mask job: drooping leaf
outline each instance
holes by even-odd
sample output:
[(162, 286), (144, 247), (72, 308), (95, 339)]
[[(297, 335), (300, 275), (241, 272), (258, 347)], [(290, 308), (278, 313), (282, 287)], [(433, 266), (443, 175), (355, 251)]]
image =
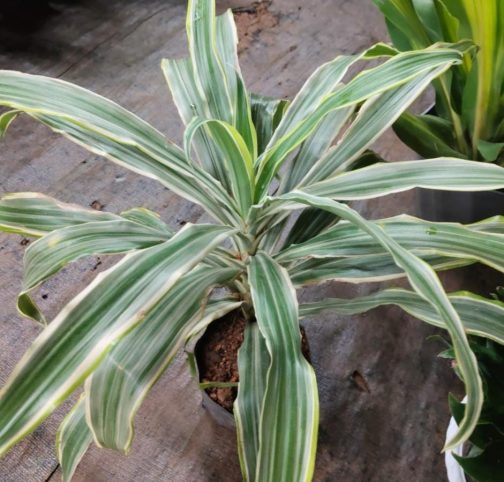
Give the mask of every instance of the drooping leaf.
[(176, 282), (182, 275), (194, 266), (210, 251), (233, 232), (228, 228), (206, 225), (192, 226), (188, 225), (170, 240), (159, 245), (128, 255), (112, 268), (102, 273), (78, 296), (71, 301), (39, 336), (21, 360), (0, 392), (0, 455), (21, 438), (38, 426), (99, 364), (115, 342), (125, 335), (144, 318), (146, 314)]
[(38, 239), (27, 248), (24, 258), (24, 269), (23, 288), (18, 297), (18, 309), (23, 315), (40, 321), (43, 317), (36, 309), (36, 305), (29, 297), (29, 292), (67, 265), (83, 257), (95, 254), (112, 254), (123, 253), (156, 245), (169, 239), (171, 235), (146, 227), (134, 222), (118, 218), (115, 220), (84, 223), (55, 230)]
[(478, 371), (476, 359), (469, 346), (461, 320), (449, 300), (440, 282), (435, 273), (429, 265), (402, 247), (389, 236), (377, 224), (365, 220), (355, 211), (343, 204), (331, 200), (294, 191), (281, 197), (287, 201), (292, 201), (330, 211), (344, 219), (355, 224), (377, 240), (390, 253), (397, 265), (405, 271), (411, 284), (417, 293), (429, 302), (438, 313), (445, 323), (452, 340), (466, 389), (468, 403), (464, 418), (459, 427), (459, 431), (448, 444), (446, 448), (450, 448), (459, 444), (468, 439), (475, 427), (479, 417), (483, 401), (482, 384)]
[(4, 70), (0, 72), (0, 104), (26, 113), (57, 131), (91, 151), (138, 173), (158, 180), (178, 194), (200, 204), (219, 220), (229, 222), (237, 216), (231, 213), (233, 204), (220, 185), (204, 171), (188, 164), (181, 149), (166, 140), (164, 136), (151, 126), (119, 105), (87, 90), (57, 79)]
[(298, 307), (295, 291), (285, 270), (266, 254), (260, 253), (252, 257), (249, 267), (249, 278), (253, 303), (259, 329), (265, 340), (270, 359), (259, 427), (259, 453), (257, 457), (255, 478), (255, 482), (298, 482), (311, 480), (313, 472), (318, 428), (318, 396), (314, 371), (301, 353), (301, 338), (298, 322)]
[(133, 437), (133, 423), (136, 412), (150, 389), (171, 362), (174, 356), (196, 325), (202, 322), (209, 322), (240, 305), (231, 301), (217, 310), (211, 304), (209, 309), (206, 305), (207, 297), (211, 288), (217, 284), (229, 282), (239, 271), (232, 268), (220, 268), (200, 267), (184, 275), (175, 285), (146, 315), (144, 322), (134, 329), (115, 346), (111, 350), (104, 361), (86, 382), (87, 406), (88, 418), (96, 443), (100, 446), (125, 452), (129, 451)]
[[(302, 286), (332, 280), (352, 283), (377, 282), (398, 279), (406, 277), (404, 270), (398, 266), (389, 254), (378, 254), (356, 257), (309, 259), (296, 264), (288, 269), (293, 283), (297, 286)], [(460, 258), (451, 258), (443, 256), (429, 255), (419, 255), (417, 256), (427, 263), (436, 271), (442, 271), (470, 265), (473, 261)]]
[(257, 468), (258, 457), (260, 453), (260, 435), (259, 430), (267, 379), (267, 372), (270, 365), (270, 357), (265, 340), (259, 329), (257, 323), (250, 323), (245, 327), (244, 341), (238, 352), (238, 363), (240, 379), (237, 398), (234, 404), (234, 415), (236, 423), (238, 443), (238, 451), (244, 481), (255, 481)]
[[(446, 329), (446, 324), (433, 307), (424, 299), (415, 292), (401, 289), (385, 289), (366, 296), (357, 297), (352, 299), (341, 299), (329, 298), (319, 302), (306, 303), (300, 306), (300, 316), (312, 316), (321, 312), (329, 311), (342, 315), (350, 315), (363, 313), (380, 306), (393, 304), (398, 306), (416, 318), (438, 327)], [(465, 329), (468, 334), (480, 336), (493, 340), (504, 345), (504, 303), (482, 297), (469, 292), (457, 292), (447, 295), (461, 319)]]
[(85, 414), (85, 396), (81, 397), (64, 419), (59, 428), (56, 437), (56, 449), (59, 461), (62, 471), (62, 482), (70, 482), (77, 466), (87, 450), (93, 439), (92, 434), (87, 424)]

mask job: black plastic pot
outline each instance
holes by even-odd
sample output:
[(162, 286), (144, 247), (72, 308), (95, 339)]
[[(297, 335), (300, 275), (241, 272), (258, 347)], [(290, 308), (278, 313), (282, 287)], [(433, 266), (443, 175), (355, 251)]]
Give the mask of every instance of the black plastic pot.
[(208, 412), (214, 421), (220, 426), (228, 428), (234, 430), (236, 426), (233, 414), (232, 414), (223, 407), (210, 398), (210, 397), (205, 390), (201, 390), (202, 396), (202, 405)]
[(469, 192), (441, 191), (420, 189), (418, 198), (419, 206), (419, 214), (421, 218), (431, 221), (446, 222), (472, 223), (497, 215), (504, 215), (504, 191)]
[[(504, 191), (463, 192), (455, 191), (443, 191), (420, 189), (418, 199), (418, 209), (420, 217), (430, 221), (443, 222), (473, 223), (497, 215), (504, 215)], [(437, 115), (434, 103), (423, 113), (429, 115)]]

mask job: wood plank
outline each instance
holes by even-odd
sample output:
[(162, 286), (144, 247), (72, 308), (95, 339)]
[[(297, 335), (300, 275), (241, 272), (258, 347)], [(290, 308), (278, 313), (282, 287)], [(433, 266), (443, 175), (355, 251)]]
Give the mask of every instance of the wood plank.
[[(344, 318), (325, 316), (306, 323), (319, 383), (322, 409), (316, 481), (352, 480), (366, 482), (409, 479), (421, 482), (445, 481), (443, 461), (439, 453), (448, 416), (446, 399), (449, 390), (461, 390), (447, 363), (435, 357), (441, 346), (424, 340), (434, 331), (393, 308), (383, 308), (364, 316)], [(185, 1), (92, 0), (66, 7), (29, 40), (9, 37), (0, 54), (0, 66), (62, 77), (106, 95), (134, 111), (176, 140), (180, 140), (181, 126), (159, 69), (159, 58), (184, 56), (185, 48), (183, 36)], [(199, 394), (180, 356), (149, 395), (137, 418), (135, 443), (128, 457), (92, 448), (78, 469), (75, 481), (117, 481), (224, 482), (240, 480), (234, 433), (215, 425), (201, 406)], [(276, 96), (292, 96), (315, 67), (339, 53), (356, 53), (370, 44), (386, 38), (382, 20), (368, 0), (275, 0), (260, 19), (242, 13), (239, 22), (242, 37), (241, 60), (247, 83), (253, 91)], [(159, 212), (174, 227), (185, 221), (200, 221), (201, 210), (179, 199), (157, 184), (92, 155), (25, 118), (14, 125), (1, 149), (0, 191), (32, 190), (45, 192), (66, 201), (89, 205), (97, 199), (108, 210), (115, 212), (141, 204)], [(20, 286), (22, 251), (20, 236), (1, 236), (0, 241), (0, 290), (2, 330), (0, 337), (0, 380), (2, 384), (39, 329), (15, 315), (14, 298)], [(60, 480), (53, 448), (56, 425), (67, 405), (0, 461), (0, 480), (7, 482)], [(48, 314), (54, 314), (113, 259), (93, 258), (72, 266), (46, 284), (36, 296)], [(381, 217), (405, 211), (415, 213), (415, 193), (406, 193), (356, 205), (369, 217)], [(305, 292), (302, 297), (350, 296), (369, 292), (377, 287), (331, 284)], [(377, 148), (390, 159), (406, 159), (412, 154), (388, 134)], [(250, 5), (246, 0), (220, 2), (219, 7)], [(452, 286), (465, 280), (460, 274), (445, 277)], [(365, 379), (370, 392), (362, 390), (361, 376)]]

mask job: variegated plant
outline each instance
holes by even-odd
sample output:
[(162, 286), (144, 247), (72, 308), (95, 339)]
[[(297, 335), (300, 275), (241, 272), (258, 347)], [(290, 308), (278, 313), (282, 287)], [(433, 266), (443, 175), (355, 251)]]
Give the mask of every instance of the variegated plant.
[(442, 75), (433, 82), (436, 93), (435, 115), (426, 114), (418, 116), (406, 112), (399, 118), (395, 126), (396, 131), (403, 141), (424, 157), (449, 155), (463, 158), (493, 162), (504, 165), (504, 2), (500, 0), (373, 0), (385, 16), (389, 32), (394, 45), (401, 50), (422, 49), (438, 41), (456, 42), (462, 39), (472, 39), (477, 46), (477, 51), (466, 54), (461, 64)]
[[(436, 45), (419, 51), (401, 53), (380, 44), (359, 55), (337, 57), (314, 72), (291, 103), (247, 93), (237, 61), (235, 28), (231, 11), (216, 18), (213, 0), (192, 0), (188, 5), (187, 29), (190, 57), (182, 60), (167, 60), (161, 65), (186, 128), (183, 148), (176, 147), (154, 128), (109, 100), (63, 81), (8, 71), (0, 71), (0, 105), (10, 108), (0, 118), (3, 131), (22, 111), (91, 151), (159, 182), (201, 207), (215, 220), (215, 224), (189, 225), (175, 233), (153, 213), (140, 207), (116, 215), (65, 204), (40, 194), (24, 193), (5, 195), (0, 202), (0, 227), (7, 231), (40, 238), (26, 250), (24, 288), (17, 301), (21, 314), (46, 323), (29, 293), (69, 262), (90, 254), (126, 253), (120, 262), (98, 276), (44, 328), (0, 392), (0, 454), (5, 452), (40, 423), (82, 383), (84, 391), (57, 434), (57, 452), (67, 481), (90, 443), (127, 452), (132, 442), (134, 413), (182, 344), (217, 318), (237, 308), (248, 322), (239, 356), (240, 383), (234, 409), (243, 478), (255, 482), (294, 482), (311, 480), (314, 467), (319, 411), (315, 373), (300, 351), (299, 319), (328, 309), (340, 314), (359, 313), (384, 304), (397, 304), (417, 318), (449, 331), (469, 402), (457, 432), (446, 445), (451, 448), (468, 439), (477, 423), (483, 399), (477, 364), (466, 338), (467, 332), (504, 343), (504, 304), (465, 292), (446, 294), (434, 271), (480, 262), (504, 271), (504, 221), (498, 217), (472, 225), (430, 223), (407, 216), (367, 221), (345, 202), (376, 197), (418, 186), (437, 189), (476, 190), (504, 188), (504, 168), (451, 158), (383, 163), (367, 148), (386, 130), (434, 78), (461, 61), (465, 45)], [(331, 280), (369, 282), (400, 278), (409, 278), (412, 290), (388, 289), (357, 299), (334, 299), (298, 306), (295, 288)], [(371, 59), (379, 62), (343, 84), (343, 78), (352, 64)]]

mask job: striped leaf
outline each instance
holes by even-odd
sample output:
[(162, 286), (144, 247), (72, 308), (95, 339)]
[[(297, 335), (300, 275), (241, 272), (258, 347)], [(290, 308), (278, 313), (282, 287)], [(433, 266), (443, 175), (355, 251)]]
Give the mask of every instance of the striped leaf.
[(444, 321), (451, 337), (459, 367), (465, 386), (468, 399), (467, 408), (457, 433), (451, 441), (447, 444), (446, 448), (451, 448), (468, 439), (478, 421), (483, 401), (482, 383), (480, 378), (476, 359), (469, 346), (461, 320), (452, 305), (435, 273), (429, 265), (402, 247), (382, 230), (377, 224), (365, 220), (355, 211), (343, 204), (327, 199), (309, 195), (299, 192), (294, 192), (283, 196), (284, 199), (293, 201), (327, 210), (356, 225), (375, 239), (390, 253), (397, 265), (405, 271), (412, 286), (419, 295), (430, 303)]
[[(265, 340), (270, 359), (259, 427), (259, 452), (257, 456), (255, 482), (295, 482), (312, 480), (317, 439), (319, 409), (317, 388), (314, 371), (301, 353), (301, 339), (298, 321), (298, 306), (295, 291), (285, 270), (266, 254), (260, 253), (252, 257), (249, 267), (249, 279), (253, 304), (259, 328)], [(253, 416), (249, 411), (247, 416)]]
[(146, 313), (167, 293), (180, 277), (194, 266), (210, 251), (233, 232), (227, 228), (208, 225), (192, 226), (188, 225), (170, 240), (159, 245), (130, 254), (112, 268), (102, 273), (79, 295), (71, 301), (39, 336), (21, 360), (0, 393), (0, 454), (38, 426), (99, 364), (115, 342), (120, 339), (145, 318)]
[(354, 105), (388, 90), (396, 88), (426, 73), (461, 62), (461, 53), (455, 49), (433, 47), (423, 51), (407, 52), (396, 55), (381, 65), (362, 72), (355, 77), (345, 86), (334, 93), (325, 97), (315, 110), (296, 124), (263, 154), (259, 168), (256, 191), (256, 201), (262, 200), (267, 191), (269, 184), (289, 153), (307, 138), (314, 130), (322, 118), (334, 110)]
[(133, 438), (133, 422), (136, 412), (150, 389), (168, 366), (196, 324), (207, 323), (231, 310), (236, 308), (237, 303), (228, 303), (216, 310), (206, 306), (207, 296), (214, 285), (228, 282), (239, 272), (232, 268), (218, 269), (203, 267), (195, 269), (182, 277), (168, 293), (147, 313), (143, 322), (112, 348), (104, 361), (86, 382), (87, 406), (88, 420), (96, 443), (100, 446), (118, 450), (126, 453), (130, 448)]
[[(397, 305), (414, 317), (437, 327), (446, 329), (446, 324), (437, 311), (424, 299), (415, 292), (401, 289), (386, 289), (369, 295), (350, 299), (341, 299), (331, 298), (318, 302), (305, 304), (300, 306), (300, 316), (312, 316), (325, 311), (329, 311), (341, 315), (351, 315), (363, 313), (383, 305)], [(465, 330), (467, 334), (485, 337), (504, 345), (504, 303), (495, 300), (491, 300), (468, 292), (456, 292), (448, 295), (449, 299), (460, 316)]]
[(121, 213), (121, 217), (129, 220), (144, 226), (166, 234), (169, 237), (175, 233), (167, 224), (163, 222), (158, 214), (145, 208), (133, 208), (128, 210)]
[(65, 418), (59, 428), (56, 437), (56, 449), (58, 458), (62, 471), (62, 482), (70, 482), (77, 466), (87, 450), (92, 441), (92, 434), (86, 422), (85, 409), (85, 397), (81, 396), (79, 400)]
[(348, 200), (367, 199), (407, 190), (417, 187), (446, 190), (465, 191), (478, 191), (500, 189), (504, 187), (504, 168), (495, 165), (452, 158), (439, 158), (435, 159), (375, 164), (371, 166), (340, 174), (325, 180), (304, 187), (303, 191), (312, 195), (342, 200)]
[(311, 169), (301, 181), (302, 186), (327, 178), (337, 170), (340, 172), (348, 169), (370, 145), (380, 137), (412, 102), (423, 92), (430, 82), (449, 67), (449, 65), (443, 65), (419, 76), (395, 89), (390, 90), (369, 99), (362, 105), (356, 118), (345, 132), (343, 136), (335, 147), (331, 149), (313, 165)]
[(228, 87), (231, 100), (233, 104), (233, 124), (244, 140), (249, 150), (251, 156), (255, 159), (257, 156), (257, 135), (252, 117), (251, 104), (248, 93), (247, 94), (238, 59), (238, 37), (232, 9), (228, 9), (224, 14), (216, 17), (216, 44), (218, 56), (221, 60)]
[[(402, 246), (415, 254), (453, 257), (476, 261), (486, 264), (504, 273), (504, 260), (502, 256), (504, 249), (504, 235), (485, 232), (485, 222), (478, 223), (479, 230), (473, 230), (468, 226), (452, 223), (436, 223), (424, 221), (410, 216), (403, 215), (392, 218), (373, 221)], [(276, 256), (276, 260), (283, 263), (295, 261), (304, 258), (319, 258), (358, 257), (385, 253), (383, 246), (374, 238), (352, 223), (340, 222), (325, 232), (303, 243), (291, 247), (283, 251)], [(489, 224), (490, 230), (495, 229), (493, 221)]]
[(238, 131), (231, 125), (225, 122), (213, 119), (206, 119), (195, 117), (185, 131), (184, 140), (186, 154), (189, 159), (193, 136), (202, 129), (206, 132), (205, 139), (213, 144), (212, 150), (215, 154), (215, 162), (218, 166), (218, 170), (221, 174), (223, 183), (238, 204), (241, 215), (246, 215), (253, 201), (254, 179), (253, 160), (243, 139)]
[(109, 254), (126, 253), (133, 250), (146, 248), (164, 242), (172, 236), (165, 232), (160, 232), (132, 221), (117, 218), (116, 220), (84, 223), (55, 230), (40, 238), (27, 248), (24, 258), (24, 268), (23, 289), (18, 298), (18, 309), (23, 315), (38, 321), (43, 321), (43, 316), (29, 296), (29, 292), (70, 263), (83, 257), (95, 254)]
[[(405, 271), (395, 263), (394, 259), (388, 254), (378, 254), (357, 257), (308, 259), (289, 267), (289, 274), (295, 286), (301, 286), (324, 282), (330, 280), (353, 283), (374, 282), (380, 282), (407, 277)], [(442, 256), (424, 255), (417, 256), (427, 263), (436, 271), (442, 271), (470, 265), (473, 261), (457, 258), (450, 258)]]
[(266, 342), (259, 329), (257, 323), (250, 323), (245, 327), (244, 340), (238, 352), (238, 366), (240, 379), (237, 398), (234, 404), (234, 415), (237, 429), (238, 449), (243, 478), (246, 482), (254, 481), (257, 468), (257, 459), (260, 452), (260, 441), (259, 430), (264, 397), (267, 380), (267, 374), (271, 359), (267, 348)]
[(140, 174), (156, 179), (180, 195), (203, 206), (218, 220), (227, 223), (237, 219), (231, 208), (233, 204), (225, 191), (204, 171), (195, 167), (191, 168), (184, 157), (183, 151), (166, 140), (162, 134), (141, 119), (111, 101), (82, 88), (61, 80), (9, 71), (0, 71), (0, 106), (11, 107), (28, 114), (96, 154), (106, 157), (119, 164)]
[(91, 209), (87, 209), (77, 205), (65, 203), (39, 193), (24, 192), (4, 195), (0, 200), (0, 231), (10, 232), (32, 237), (39, 237), (57, 229), (89, 222), (120, 220), (120, 216)]

